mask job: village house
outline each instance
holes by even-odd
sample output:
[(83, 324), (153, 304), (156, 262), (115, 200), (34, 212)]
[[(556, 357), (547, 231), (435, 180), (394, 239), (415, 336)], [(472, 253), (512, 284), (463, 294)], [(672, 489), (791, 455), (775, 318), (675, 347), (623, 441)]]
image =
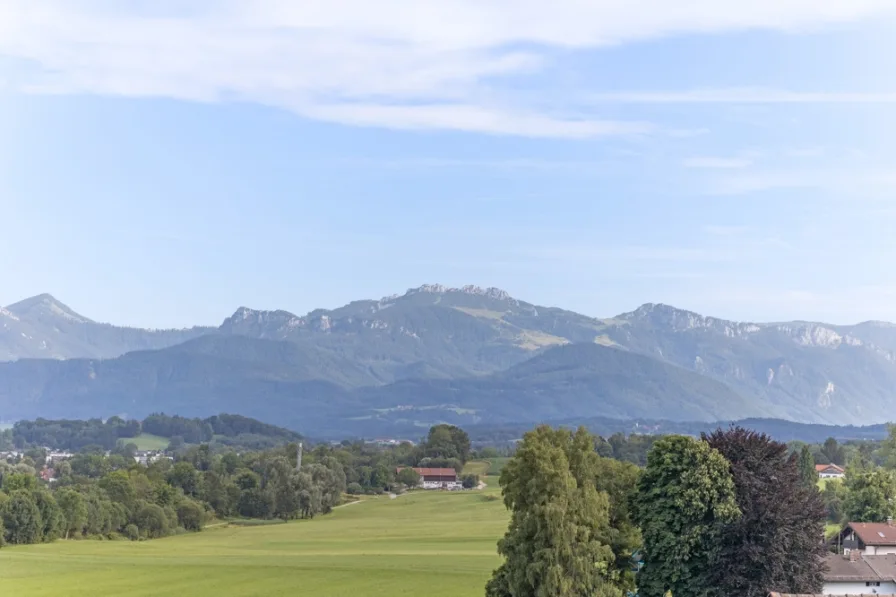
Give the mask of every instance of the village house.
[(896, 554), (882, 555), (862, 555), (856, 550), (852, 550), (846, 555), (829, 554), (825, 561), (827, 570), (824, 576), (823, 595), (853, 595), (862, 593), (876, 595), (896, 595)]
[(862, 555), (883, 555), (896, 554), (896, 525), (892, 519), (885, 523), (848, 522), (838, 535), (829, 540), (829, 544), (837, 546), (839, 552), (848, 554), (852, 551), (856, 551)]
[(155, 451), (136, 451), (134, 458), (137, 463), (145, 466), (163, 459), (173, 460), (173, 458), (165, 455), (162, 451), (155, 450)]
[(64, 460), (71, 459), (74, 455), (73, 453), (67, 451), (63, 451), (47, 450), (47, 454), (46, 461), (49, 464), (55, 464)]
[[(451, 490), (458, 489), (462, 489), (462, 483), (458, 480), (456, 471), (452, 468), (438, 468), (414, 467), (413, 470), (417, 472), (420, 477), (420, 482), (418, 487), (425, 489), (446, 489)], [(397, 471), (401, 471), (400, 467)]]
[(23, 452), (14, 450), (10, 451), (0, 451), (0, 460), (16, 460), (23, 456)]
[(845, 470), (840, 466), (833, 464), (816, 464), (815, 469), (820, 479), (840, 479), (845, 477)]

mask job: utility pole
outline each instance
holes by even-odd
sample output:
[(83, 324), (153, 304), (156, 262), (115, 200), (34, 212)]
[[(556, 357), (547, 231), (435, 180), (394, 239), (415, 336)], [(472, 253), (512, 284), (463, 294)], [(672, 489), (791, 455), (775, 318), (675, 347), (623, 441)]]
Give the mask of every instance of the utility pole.
[(303, 442), (299, 442), (298, 445), (297, 451), (297, 455), (296, 472), (300, 471), (302, 459), (303, 446)]

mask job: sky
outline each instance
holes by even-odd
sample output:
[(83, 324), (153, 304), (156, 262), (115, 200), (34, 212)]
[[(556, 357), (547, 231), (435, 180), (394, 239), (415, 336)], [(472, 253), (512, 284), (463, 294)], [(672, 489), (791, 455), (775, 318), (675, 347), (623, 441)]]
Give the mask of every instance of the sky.
[(896, 321), (896, 6), (892, 0), (553, 0), (254, 0), (41, 0), (1, 0), (0, 5), (0, 306), (47, 291), (89, 318), (125, 325), (171, 327), (218, 323), (240, 306), (303, 313), (363, 298), (379, 298), (427, 283), (500, 287), (520, 299), (603, 317), (629, 311), (646, 302), (661, 302), (729, 319), (760, 321), (802, 319), (847, 323), (876, 319)]

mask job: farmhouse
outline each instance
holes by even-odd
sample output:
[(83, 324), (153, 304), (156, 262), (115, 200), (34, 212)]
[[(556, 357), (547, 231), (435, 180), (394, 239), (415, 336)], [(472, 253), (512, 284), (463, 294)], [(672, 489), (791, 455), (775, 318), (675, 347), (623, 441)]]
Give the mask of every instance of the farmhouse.
[(413, 470), (417, 472), (421, 479), (419, 486), (424, 489), (458, 489), (462, 488), (462, 484), (458, 480), (456, 471), (452, 468), (420, 468), (414, 467)]
[(834, 464), (816, 464), (815, 468), (819, 478), (825, 479), (834, 478), (839, 479), (845, 477), (845, 472), (843, 468)]
[(828, 542), (841, 548), (844, 553), (855, 551), (862, 555), (885, 555), (896, 554), (896, 524), (891, 520), (885, 523), (875, 523), (851, 522), (847, 523), (837, 536), (834, 537)]

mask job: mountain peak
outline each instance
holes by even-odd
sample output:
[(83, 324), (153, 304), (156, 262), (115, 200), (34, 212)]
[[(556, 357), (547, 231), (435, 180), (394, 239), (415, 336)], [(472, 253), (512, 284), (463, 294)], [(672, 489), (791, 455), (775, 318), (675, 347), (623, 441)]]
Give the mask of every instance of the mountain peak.
[(459, 288), (449, 287), (439, 284), (425, 284), (417, 288), (411, 288), (404, 294), (407, 296), (415, 294), (426, 293), (436, 294), (459, 293), (486, 297), (497, 300), (514, 300), (512, 296), (507, 292), (501, 289), (493, 287), (484, 288), (474, 285), (466, 285)]
[(77, 323), (91, 323), (91, 320), (79, 314), (50, 294), (44, 293), (18, 302), (5, 308), (10, 313), (20, 318), (39, 318), (41, 317), (60, 318)]

